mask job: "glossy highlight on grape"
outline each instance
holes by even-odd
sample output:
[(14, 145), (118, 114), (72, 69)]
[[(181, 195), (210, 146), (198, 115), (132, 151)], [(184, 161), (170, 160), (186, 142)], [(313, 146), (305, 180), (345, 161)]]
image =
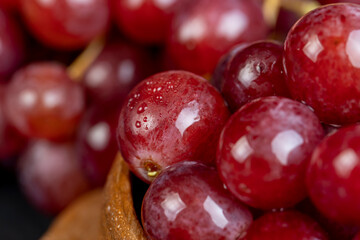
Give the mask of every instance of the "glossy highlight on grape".
[(306, 197), (305, 172), (313, 150), (323, 137), (323, 129), (318, 119), (305, 105), (289, 99), (280, 97), (266, 97), (260, 98), (245, 105), (232, 115), (222, 131), (218, 145), (217, 158), (217, 165), (221, 178), (232, 193), (245, 203), (253, 207), (267, 210), (291, 207)]
[(266, 37), (268, 31), (268, 27), (264, 20), (262, 13), (260, 4), (256, 1), (240, 0), (199, 0), (194, 2), (191, 6), (180, 11), (174, 20), (167, 44), (167, 48), (176, 65), (182, 69), (202, 75), (207, 74), (211, 74), (214, 70), (219, 59), (236, 44), (254, 41), (262, 39)]
[(85, 46), (93, 39), (105, 33), (108, 27), (110, 19), (110, 9), (108, 0), (95, 0), (89, 1), (67, 0), (52, 0), (48, 1), (28, 0), (20, 0), (20, 9), (25, 22), (35, 37), (40, 40), (43, 44), (57, 49), (68, 50), (72, 50), (81, 48)]
[(224, 188), (215, 169), (196, 162), (182, 162), (165, 169), (154, 181), (149, 188), (144, 198), (142, 208), (142, 220), (144, 228), (150, 238), (159, 240), (174, 239), (182, 239), (195, 240), (199, 239), (208, 240), (234, 240), (244, 235), (252, 221), (252, 217), (250, 211)]
[(316, 148), (307, 171), (306, 181), (309, 195), (317, 208), (327, 217), (341, 223), (359, 225), (360, 221), (360, 207), (358, 203), (360, 200), (359, 188), (360, 189), (359, 179), (360, 163), (360, 125), (352, 125), (341, 129), (324, 139)]
[(56, 140), (66, 139), (72, 136), (74, 133), (85, 107), (85, 97), (80, 85), (70, 79), (63, 65), (53, 62), (40, 62), (31, 64), (19, 70), (14, 75), (5, 93), (5, 110), (10, 123), (14, 125), (19, 132), (29, 137), (42, 138)]
[(284, 78), (282, 66), (283, 46), (277, 42), (267, 41), (258, 41), (247, 46), (240, 50), (236, 49), (224, 70), (222, 76), (217, 84), (231, 111), (234, 112), (242, 106), (250, 101), (260, 97), (271, 96), (290, 96)]
[(29, 201), (38, 209), (44, 213), (50, 215), (55, 215), (65, 208), (67, 205), (77, 197), (89, 190), (89, 182), (81, 169), (80, 164), (77, 160), (77, 156), (74, 144), (70, 142), (58, 143), (50, 142), (46, 140), (34, 140), (20, 159), (18, 172), (20, 185)]
[(360, 121), (360, 90), (359, 86), (360, 72), (360, 5), (354, 4), (334, 4), (318, 8), (301, 18), (291, 29), (285, 41), (284, 65), (288, 87), (293, 98), (310, 106), (315, 112), (319, 119), (325, 123), (331, 124), (344, 125), (354, 123)]
[(120, 103), (119, 106), (113, 106), (104, 108), (100, 105), (94, 105), (88, 109), (80, 123), (80, 126), (77, 133), (77, 151), (79, 160), (83, 169), (93, 186), (99, 187), (103, 186), (118, 150), (116, 138), (116, 131), (120, 109)]
[(132, 90), (123, 106), (119, 119), (117, 138), (122, 155), (129, 164), (131, 170), (144, 181), (149, 182), (165, 167), (177, 162), (187, 160), (199, 161), (208, 164), (215, 164), (215, 151), (220, 132), (229, 116), (228, 110), (223, 99), (218, 91), (203, 78), (192, 73), (184, 71), (168, 71), (153, 75), (140, 83)]

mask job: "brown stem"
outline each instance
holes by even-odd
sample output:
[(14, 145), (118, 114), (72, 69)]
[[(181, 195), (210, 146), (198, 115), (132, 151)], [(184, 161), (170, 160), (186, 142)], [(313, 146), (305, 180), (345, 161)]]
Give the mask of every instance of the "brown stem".
[(296, 13), (300, 16), (302, 16), (309, 12), (310, 11), (315, 9), (319, 7), (320, 5), (317, 1), (309, 0), (308, 1), (302, 0), (281, 0), (281, 5), (283, 8)]
[(293, 12), (300, 16), (304, 15), (310, 11), (320, 6), (318, 2), (313, 0), (264, 0), (263, 5), (263, 11), (264, 17), (269, 26), (273, 27), (276, 23), (279, 12), (279, 10), (281, 7), (285, 9)]
[(275, 26), (277, 19), (281, 3), (281, 0), (264, 0), (263, 5), (263, 12), (265, 20), (268, 25), (272, 27)]
[(75, 81), (80, 81), (82, 78), (85, 72), (88, 68), (91, 65), (101, 52), (105, 44), (105, 38), (102, 36), (100, 36), (91, 41), (90, 43), (85, 49), (73, 62), (67, 69), (68, 75)]

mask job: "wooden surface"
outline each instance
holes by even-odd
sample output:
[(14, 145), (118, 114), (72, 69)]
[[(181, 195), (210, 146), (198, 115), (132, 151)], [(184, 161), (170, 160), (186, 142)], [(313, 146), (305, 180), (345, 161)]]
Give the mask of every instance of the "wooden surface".
[(62, 212), (60, 214), (54, 221), (46, 233), (40, 240), (97, 240), (100, 238), (100, 220), (101, 210), (103, 202), (103, 191), (99, 189), (85, 194), (76, 200)]
[(141, 227), (134, 210), (129, 175), (129, 171), (127, 166), (120, 155), (118, 155), (111, 169), (104, 191), (104, 203), (102, 211), (102, 238), (105, 240), (145, 240), (147, 239)]

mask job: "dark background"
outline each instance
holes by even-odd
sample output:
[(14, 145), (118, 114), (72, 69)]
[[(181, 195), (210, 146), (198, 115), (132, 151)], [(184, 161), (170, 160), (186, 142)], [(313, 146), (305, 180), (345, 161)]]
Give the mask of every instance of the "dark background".
[(11, 170), (8, 170), (0, 166), (0, 240), (38, 240), (46, 230), (51, 222), (52, 218), (48, 216), (43, 215), (31, 207), (27, 202), (25, 198), (19, 189), (16, 179), (15, 173)]
[[(5, 169), (4, 167), (0, 166), (0, 240), (38, 240), (45, 232), (51, 223), (54, 217), (47, 216), (40, 213), (29, 204), (19, 188), (14, 171)], [(141, 205), (143, 197), (148, 187), (148, 185), (144, 183), (133, 175), (131, 175), (132, 191), (135, 209), (140, 220)]]

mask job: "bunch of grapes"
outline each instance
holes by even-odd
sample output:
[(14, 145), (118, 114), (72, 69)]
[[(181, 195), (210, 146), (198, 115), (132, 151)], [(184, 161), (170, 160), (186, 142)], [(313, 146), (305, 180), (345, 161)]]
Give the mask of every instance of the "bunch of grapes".
[[(360, 224), (360, 126), (360, 40), (360, 1), (237, 0), (0, 0), (0, 166), (14, 169), (21, 189), (31, 204), (45, 214), (56, 215), (82, 194), (92, 189), (103, 187), (118, 151), (134, 176), (149, 185), (143, 199), (134, 199), (142, 205), (134, 207), (142, 212), (139, 218), (147, 239), (200, 239), (204, 240), (229, 239), (261, 240), (272, 239), (359, 239)], [(116, 220), (116, 208), (110, 214)]]

